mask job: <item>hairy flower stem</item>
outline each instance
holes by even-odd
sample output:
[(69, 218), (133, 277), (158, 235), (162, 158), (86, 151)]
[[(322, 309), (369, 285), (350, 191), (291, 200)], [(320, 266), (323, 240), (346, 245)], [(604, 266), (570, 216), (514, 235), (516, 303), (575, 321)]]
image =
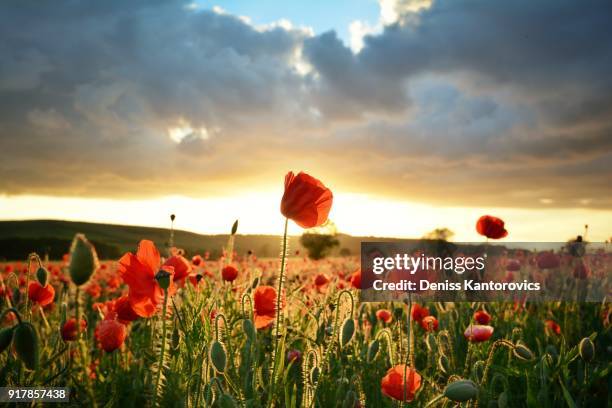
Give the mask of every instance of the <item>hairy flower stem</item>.
[(282, 253), (281, 258), (280, 273), (278, 281), (276, 305), (275, 306), (276, 310), (275, 325), (275, 340), (273, 359), (273, 368), (271, 380), (273, 385), (275, 384), (276, 378), (276, 372), (278, 368), (277, 360), (279, 362), (278, 350), (279, 352), (280, 323), (281, 325), (281, 301), (284, 279), (285, 268), (288, 243), (287, 231), (288, 229), (288, 218), (285, 218), (284, 231), (282, 245)]
[(493, 343), (489, 351), (482, 378), (481, 381), (481, 386), (484, 386), (486, 383), (488, 374), (494, 355), (495, 350), (500, 346), (505, 346), (513, 350), (514, 346), (511, 342), (506, 340), (500, 339)]
[(412, 312), (412, 303), (411, 292), (408, 295), (407, 327), (408, 343), (408, 351), (405, 365), (404, 366), (403, 383), (404, 381), (403, 394), (403, 400), (406, 401), (407, 387), (408, 387), (407, 380), (407, 374), (408, 364), (414, 370), (414, 334), (412, 328), (412, 320), (411, 316)]
[(166, 333), (167, 327), (166, 320), (167, 320), (165, 315), (167, 311), (168, 297), (168, 291), (167, 287), (164, 291), (164, 298), (162, 314), (162, 340), (160, 353), (159, 360), (159, 364), (157, 373), (156, 377), (155, 386), (153, 397), (153, 402), (152, 406), (156, 406), (157, 392), (161, 378), (161, 374), (163, 369), (166, 338)]

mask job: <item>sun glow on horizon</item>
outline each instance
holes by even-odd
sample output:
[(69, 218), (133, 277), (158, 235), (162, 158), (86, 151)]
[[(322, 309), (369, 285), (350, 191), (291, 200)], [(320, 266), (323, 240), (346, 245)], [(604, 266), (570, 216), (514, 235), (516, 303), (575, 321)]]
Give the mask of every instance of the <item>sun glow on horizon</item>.
[[(583, 232), (585, 223), (589, 225), (589, 240), (594, 241), (606, 241), (612, 229), (612, 211), (579, 209), (549, 209), (545, 211), (533, 209), (505, 208), (445, 207), (404, 201), (395, 201), (363, 194), (347, 193), (336, 193), (330, 217), (335, 223), (339, 232), (357, 236), (417, 238), (436, 228), (447, 227), (455, 233), (454, 241), (479, 241), (483, 239), (475, 232), (474, 224), (480, 215), (489, 214), (498, 216), (505, 220), (509, 235), (506, 241), (535, 241), (550, 242), (563, 241)], [(160, 227), (169, 227), (169, 213), (177, 214), (176, 228), (203, 234), (227, 234), (234, 220), (239, 218), (241, 234), (281, 234), (283, 226), (283, 219), (279, 209), (282, 191), (259, 191), (239, 195), (204, 199), (181, 196), (167, 196), (158, 198), (133, 200), (38, 196), (32, 195), (0, 196), (0, 220), (51, 219)], [(298, 236), (303, 230), (290, 222), (289, 233)]]

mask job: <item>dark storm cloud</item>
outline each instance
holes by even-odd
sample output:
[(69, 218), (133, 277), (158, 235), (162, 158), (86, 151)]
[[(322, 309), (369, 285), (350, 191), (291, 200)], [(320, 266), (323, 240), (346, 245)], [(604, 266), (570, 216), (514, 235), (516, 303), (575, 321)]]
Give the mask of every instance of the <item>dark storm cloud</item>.
[(436, 1), (430, 9), (401, 16), (398, 22), (364, 38), (364, 48), (356, 54), (332, 31), (314, 36), (306, 30), (282, 26), (256, 27), (243, 19), (220, 12), (190, 9), (186, 3), (165, 1), (45, 2), (8, 2), (0, 6), (0, 150), (0, 192), (109, 196), (135, 196), (180, 193), (203, 195), (256, 184), (297, 166), (314, 168), (343, 188), (453, 204), (532, 206), (545, 197), (560, 206), (590, 205), (608, 209), (612, 204), (612, 41), (612, 7), (605, 1), (494, 2)]

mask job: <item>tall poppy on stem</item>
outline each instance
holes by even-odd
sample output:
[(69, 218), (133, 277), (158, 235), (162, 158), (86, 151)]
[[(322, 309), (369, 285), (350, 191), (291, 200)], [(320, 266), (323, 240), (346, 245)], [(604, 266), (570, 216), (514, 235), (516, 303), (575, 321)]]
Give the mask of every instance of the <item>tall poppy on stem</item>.
[(319, 226), (326, 222), (333, 202), (333, 193), (321, 181), (305, 173), (301, 172), (296, 175), (291, 171), (285, 175), (284, 193), (281, 200), (280, 211), (285, 217), (280, 272), (278, 281), (275, 322), (275, 338), (273, 367), (271, 381), (275, 384), (277, 367), (280, 360), (278, 353), (280, 330), (281, 296), (283, 289), (287, 249), (288, 244), (287, 233), (289, 218), (305, 229)]
[(478, 220), (476, 224), (476, 229), (479, 234), (491, 239), (500, 239), (505, 237), (508, 235), (508, 231), (505, 228), (505, 224), (503, 220), (497, 217), (492, 216), (488, 215), (482, 215)]

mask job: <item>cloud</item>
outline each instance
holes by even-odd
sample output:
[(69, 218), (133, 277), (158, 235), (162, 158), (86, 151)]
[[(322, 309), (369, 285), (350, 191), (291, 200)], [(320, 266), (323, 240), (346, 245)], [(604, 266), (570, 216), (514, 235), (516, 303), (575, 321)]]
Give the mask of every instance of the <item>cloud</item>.
[(0, 193), (137, 197), (168, 194), (211, 195), (278, 182), (287, 169), (308, 169), (345, 191), (374, 192), (399, 198), (458, 205), (546, 206), (611, 208), (612, 202), (612, 78), (612, 17), (604, 1), (492, 2), (382, 0), (380, 22), (369, 25), (360, 21), (351, 27), (351, 44), (346, 44), (332, 31), (319, 33), (285, 20), (256, 26), (248, 19), (219, 10), (208, 10), (179, 1), (78, 3), (61, 1), (50, 4), (8, 3), (0, 15), (1, 56), (0, 86)]

